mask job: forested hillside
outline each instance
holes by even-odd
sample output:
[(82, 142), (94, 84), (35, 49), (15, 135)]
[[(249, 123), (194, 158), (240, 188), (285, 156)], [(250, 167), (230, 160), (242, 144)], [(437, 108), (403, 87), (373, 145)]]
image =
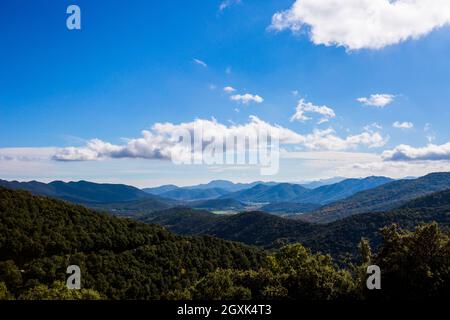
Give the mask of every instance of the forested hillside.
[[(27, 192), (0, 188), (0, 299), (253, 299), (303, 299), (307, 300), (436, 298), (445, 297), (450, 291), (450, 244), (447, 230), (441, 231), (436, 223), (420, 227), (414, 232), (406, 232), (392, 225), (383, 229), (376, 253), (372, 254), (368, 242), (350, 240), (347, 248), (360, 258), (360, 264), (340, 269), (329, 256), (318, 253), (314, 254), (302, 244), (281, 245), (279, 250), (267, 252), (251, 247), (210, 237), (184, 237), (175, 235), (159, 226), (111, 216), (57, 200), (33, 196)], [(235, 224), (229, 224), (227, 229), (218, 229), (218, 223), (211, 229), (218, 233), (238, 229), (242, 222), (249, 226), (234, 237), (256, 237), (253, 241), (263, 245), (266, 234), (276, 240), (279, 230), (290, 231), (296, 224), (296, 235), (317, 233), (314, 225), (258, 213), (233, 216)], [(378, 293), (365, 290), (366, 266), (371, 263), (379, 265), (383, 271), (383, 290)], [(82, 273), (82, 290), (70, 290), (65, 287), (67, 265), (79, 265)], [(343, 231), (343, 235), (356, 226), (369, 223), (365, 220)], [(405, 208), (404, 215), (414, 214), (416, 209)], [(184, 207), (170, 213), (183, 216)], [(320, 239), (311, 240), (310, 246), (320, 245)], [(163, 219), (165, 214), (153, 213), (155, 218)], [(203, 210), (202, 215), (210, 220), (211, 214)], [(444, 195), (434, 195), (438, 199), (449, 199)], [(427, 204), (429, 200), (421, 199), (418, 204)], [(377, 225), (369, 221), (374, 231)], [(190, 215), (199, 213), (191, 209)], [(225, 217), (215, 217), (216, 222)], [(294, 237), (287, 242), (294, 242)]]
[(170, 209), (146, 218), (144, 221), (160, 224), (180, 234), (206, 234), (225, 239), (268, 248), (279, 248), (286, 244), (300, 242), (315, 252), (330, 253), (336, 260), (343, 261), (349, 256), (354, 257), (357, 252), (357, 245), (362, 237), (369, 239), (376, 248), (380, 243), (379, 229), (394, 223), (405, 229), (412, 230), (421, 223), (437, 222), (441, 227), (450, 227), (450, 189), (413, 200), (405, 204), (400, 208), (385, 212), (378, 212), (355, 215), (327, 224), (314, 224), (302, 221), (284, 218), (261, 212), (248, 212), (227, 216), (218, 216), (207, 212), (183, 208)]
[(259, 250), (242, 245), (208, 237), (179, 237), (156, 225), (149, 225), (93, 212), (83, 207), (47, 198), (31, 196), (28, 192), (7, 190), (0, 187), (0, 283), (4, 283), (9, 291), (16, 297), (25, 296), (35, 289), (38, 290), (40, 284), (51, 286), (57, 281), (65, 281), (67, 265), (75, 264), (81, 266), (83, 287), (89, 289), (94, 289), (104, 297), (118, 299), (158, 299), (167, 296), (170, 292), (193, 284), (203, 276), (217, 268), (251, 269), (263, 264), (265, 254)]

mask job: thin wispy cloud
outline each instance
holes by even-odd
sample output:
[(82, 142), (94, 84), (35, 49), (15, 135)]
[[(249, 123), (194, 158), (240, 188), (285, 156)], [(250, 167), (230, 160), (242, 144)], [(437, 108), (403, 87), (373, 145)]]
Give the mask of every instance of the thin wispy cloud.
[(436, 132), (432, 130), (432, 125), (430, 123), (426, 123), (424, 127), (424, 133), (425, 131), (427, 141), (431, 144), (436, 138)]
[(223, 11), (228, 8), (234, 5), (242, 3), (241, 2), (241, 0), (225, 0), (221, 2), (219, 6), (219, 11)]
[(335, 46), (342, 46), (349, 50), (370, 49), (381, 49), (387, 46), (397, 44), (410, 39), (417, 39), (439, 28), (450, 25), (450, 1), (446, 0), (348, 0), (344, 1), (328, 0), (296, 0), (292, 7), (286, 10), (275, 13), (272, 18), (270, 29), (278, 31), (287, 30), (297, 33), (303, 29), (307, 30), (311, 41), (316, 45)]
[(390, 104), (394, 101), (395, 97), (395, 95), (389, 94), (373, 94), (368, 97), (361, 97), (356, 100), (366, 106), (376, 107), (379, 108), (383, 108)]
[(203, 61), (199, 59), (195, 58), (193, 60), (194, 63), (201, 66), (206, 68), (207, 67), (209, 66)]
[(380, 124), (376, 122), (372, 123), (363, 127), (364, 131), (365, 131), (382, 130), (383, 128), (384, 127)]

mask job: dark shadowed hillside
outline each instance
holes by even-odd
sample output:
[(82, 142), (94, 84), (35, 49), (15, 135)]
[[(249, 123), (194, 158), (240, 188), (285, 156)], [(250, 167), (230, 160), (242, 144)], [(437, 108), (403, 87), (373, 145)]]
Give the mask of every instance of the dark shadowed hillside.
[(120, 184), (101, 184), (84, 181), (74, 182), (69, 182), (55, 181), (48, 184), (37, 182), (19, 182), (15, 181), (11, 182), (0, 180), (0, 186), (11, 189), (18, 190), (26, 190), (35, 195), (43, 195), (61, 199), (77, 203), (90, 204), (104, 203), (123, 202), (133, 201), (147, 199), (158, 199), (157, 197), (150, 195), (139, 189), (131, 186)]
[(178, 200), (182, 200), (187, 201), (192, 200), (196, 200), (213, 199), (228, 194), (229, 192), (223, 189), (218, 188), (204, 189), (191, 189), (180, 188), (162, 193), (159, 195), (162, 197)]
[(321, 207), (321, 204), (307, 203), (283, 202), (277, 203), (272, 203), (265, 205), (260, 208), (261, 211), (270, 213), (274, 214), (285, 215), (293, 215), (302, 214), (314, 211)]
[(218, 210), (222, 211), (226, 210), (235, 211), (244, 210), (246, 206), (241, 202), (234, 199), (212, 199), (208, 200), (193, 201), (186, 203), (186, 205), (193, 208), (214, 211), (218, 211)]
[(379, 244), (380, 238), (378, 233), (379, 229), (394, 223), (402, 227), (411, 230), (421, 223), (437, 221), (442, 227), (450, 227), (450, 189), (407, 202), (403, 207), (386, 212), (370, 213), (351, 216), (328, 224), (313, 224), (296, 220), (284, 218), (261, 212), (249, 212), (227, 216), (218, 216), (202, 211), (179, 208), (175, 211), (171, 210), (164, 211), (155, 218), (147, 220), (148, 221), (161, 224), (181, 234), (207, 234), (226, 239), (269, 248), (275, 248), (290, 243), (300, 242), (314, 251), (329, 253), (334, 257), (341, 261), (348, 255), (356, 256), (357, 246), (362, 237), (368, 238), (375, 247)]
[(207, 230), (215, 224), (223, 220), (226, 216), (217, 215), (208, 211), (192, 209), (185, 207), (176, 207), (173, 208), (156, 212), (144, 216), (139, 220), (146, 223), (158, 224), (165, 227), (178, 234), (187, 235), (206, 234), (204, 230)]

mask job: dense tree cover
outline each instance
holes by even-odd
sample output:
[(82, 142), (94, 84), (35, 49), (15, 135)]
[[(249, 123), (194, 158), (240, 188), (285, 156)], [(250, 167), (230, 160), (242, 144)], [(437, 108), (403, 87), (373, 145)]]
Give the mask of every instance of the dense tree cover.
[(320, 208), (321, 206), (320, 204), (308, 203), (281, 202), (280, 202), (278, 203), (272, 203), (262, 206), (259, 210), (266, 212), (283, 216), (287, 216), (291, 215), (294, 216), (300, 214), (311, 212)]
[(73, 264), (80, 266), (82, 273), (82, 288), (97, 290), (102, 297), (116, 299), (155, 299), (164, 298), (167, 293), (190, 285), (208, 273), (218, 268), (248, 269), (257, 267), (264, 263), (264, 253), (257, 249), (209, 237), (179, 237), (158, 226), (150, 225), (97, 213), (80, 206), (76, 206), (60, 201), (47, 198), (31, 196), (28, 192), (0, 189), (0, 280), (6, 287), (3, 291), (13, 294), (16, 298), (37, 297), (42, 292), (48, 291), (50, 295), (59, 291), (53, 287), (56, 281), (66, 281), (66, 267)]
[(40, 284), (34, 287), (29, 289), (19, 296), (19, 299), (24, 300), (99, 300), (103, 298), (97, 291), (90, 289), (71, 290), (66, 287), (65, 283), (59, 281), (55, 281), (50, 287), (44, 284)]
[[(327, 300), (408, 299), (432, 299), (449, 297), (450, 291), (450, 245), (449, 234), (441, 231), (436, 223), (419, 226), (414, 232), (402, 230), (394, 224), (381, 230), (383, 241), (378, 254), (372, 255), (368, 241), (363, 239), (359, 245), (363, 263), (351, 266), (348, 270), (336, 268), (329, 255), (313, 254), (300, 244), (288, 245), (268, 257), (269, 264), (257, 270), (238, 271), (234, 270), (217, 270), (209, 274), (190, 288), (173, 296), (188, 299), (215, 299), (219, 300), (236, 299), (282, 299)], [(382, 290), (368, 290), (366, 286), (367, 267), (373, 263), (381, 268)]]
[[(444, 297), (449, 294), (450, 282), (450, 246), (448, 229), (441, 230), (436, 223), (421, 226), (414, 231), (405, 231), (396, 224), (381, 230), (380, 244), (373, 254), (368, 240), (361, 241), (359, 248), (362, 263), (341, 268), (335, 264), (331, 256), (312, 252), (301, 244), (291, 244), (269, 253), (255, 248), (206, 236), (202, 237), (185, 237), (177, 236), (160, 227), (97, 213), (84, 208), (56, 200), (32, 196), (26, 192), (0, 189), (0, 299), (219, 299), (301, 299), (312, 300), (426, 298)], [(365, 289), (366, 269), (369, 264), (379, 265), (382, 271), (382, 290), (374, 292)], [(65, 289), (66, 267), (73, 264), (80, 266), (82, 273), (82, 291)], [(409, 207), (401, 210), (414, 210)]]
[(371, 262), (381, 267), (383, 278), (383, 292), (380, 292), (379, 297), (385, 299), (400, 298), (398, 299), (419, 298), (442, 298), (450, 296), (450, 240), (448, 230), (444, 232), (440, 229), (436, 223), (419, 226), (414, 232), (399, 229), (397, 226), (393, 225), (384, 228), (381, 232), (383, 238), (383, 242), (378, 253)]
[(405, 229), (412, 230), (421, 223), (438, 222), (441, 227), (450, 227), (450, 189), (420, 198), (407, 203), (403, 207), (386, 212), (355, 215), (341, 220), (326, 224), (313, 224), (301, 221), (287, 219), (260, 212), (249, 212), (227, 216), (219, 216), (204, 211), (182, 208), (171, 209), (145, 216), (142, 221), (162, 225), (177, 233), (189, 235), (208, 234), (216, 237), (271, 249), (281, 247), (287, 244), (300, 242), (314, 252), (320, 252), (329, 254), (336, 260), (343, 264), (350, 256), (352, 261), (358, 261), (358, 244), (362, 238), (367, 238), (375, 249), (379, 246), (382, 238), (378, 231), (385, 226), (394, 223)]
[(285, 246), (273, 255), (269, 256), (267, 267), (256, 270), (239, 271), (231, 270), (217, 270), (204, 278), (191, 288), (188, 295), (194, 299), (214, 299), (218, 300), (237, 299), (291, 299), (314, 300), (328, 300), (357, 298), (357, 286), (349, 271), (339, 270), (333, 265), (331, 257), (318, 254), (314, 255), (300, 244)]

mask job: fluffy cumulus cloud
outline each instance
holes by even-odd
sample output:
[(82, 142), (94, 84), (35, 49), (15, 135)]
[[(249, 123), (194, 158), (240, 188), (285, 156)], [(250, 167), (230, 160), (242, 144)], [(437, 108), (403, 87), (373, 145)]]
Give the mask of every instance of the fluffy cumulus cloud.
[(373, 94), (369, 96), (371, 97), (362, 97), (357, 99), (357, 101), (367, 106), (370, 106), (379, 108), (383, 108), (394, 101), (395, 97), (395, 95), (389, 94)]
[(296, 33), (304, 28), (308, 28), (311, 41), (316, 45), (337, 46), (342, 46), (350, 50), (367, 49), (380, 49), (386, 46), (396, 44), (409, 39), (416, 39), (427, 34), (436, 29), (450, 24), (450, 1), (446, 0), (296, 0), (291, 8), (273, 15), (271, 28), (275, 30), (282, 30), (289, 29)]
[(230, 98), (231, 100), (239, 102), (245, 104), (256, 103), (258, 104), (263, 102), (264, 100), (261, 96), (254, 94), (247, 93), (245, 94), (240, 94), (232, 95)]
[(382, 156), (385, 161), (428, 161), (426, 160), (435, 161), (450, 161), (450, 142), (440, 145), (430, 144), (424, 147), (417, 148), (407, 145), (402, 144), (391, 150), (384, 151)]
[(330, 118), (334, 118), (336, 116), (334, 110), (326, 106), (317, 106), (309, 102), (307, 102), (302, 98), (297, 105), (295, 114), (291, 117), (291, 121), (304, 121), (311, 120), (311, 117), (307, 116), (307, 113), (313, 113), (321, 115), (321, 118), (318, 123), (323, 123), (329, 121)]
[(412, 129), (414, 127), (413, 123), (409, 122), (403, 122), (395, 121), (392, 126), (395, 128), (400, 129), (406, 130), (407, 129)]
[(84, 147), (71, 147), (58, 149), (53, 156), (53, 160), (62, 161), (88, 161), (93, 160), (129, 158), (154, 159), (169, 159), (182, 161), (191, 156), (192, 148), (191, 143), (181, 143), (186, 139), (193, 137), (202, 129), (201, 146), (202, 150), (218, 138), (226, 141), (231, 138), (245, 144), (245, 138), (253, 136), (259, 132), (265, 132), (271, 137), (276, 137), (281, 145), (291, 145), (302, 149), (315, 150), (327, 150), (340, 151), (365, 147), (374, 148), (383, 146), (387, 139), (382, 137), (380, 133), (374, 132), (365, 132), (340, 138), (333, 129), (321, 130), (316, 129), (312, 133), (304, 135), (284, 127), (268, 123), (252, 115), (247, 123), (227, 126), (214, 119), (210, 120), (198, 119), (194, 121), (180, 124), (164, 123), (157, 123), (149, 130), (144, 130), (141, 137), (127, 140), (124, 144), (117, 145), (97, 139), (90, 140)]
[(384, 146), (387, 142), (388, 139), (383, 137), (379, 132), (365, 132), (355, 135), (350, 135), (344, 138), (338, 137), (333, 129), (322, 130), (316, 129), (311, 134), (306, 135), (303, 143), (305, 147), (311, 150), (329, 150), (338, 151), (342, 150), (355, 149), (360, 146), (366, 146), (370, 148), (376, 148)]
[(227, 86), (223, 88), (223, 91), (227, 93), (232, 93), (236, 91), (236, 89), (230, 86)]

